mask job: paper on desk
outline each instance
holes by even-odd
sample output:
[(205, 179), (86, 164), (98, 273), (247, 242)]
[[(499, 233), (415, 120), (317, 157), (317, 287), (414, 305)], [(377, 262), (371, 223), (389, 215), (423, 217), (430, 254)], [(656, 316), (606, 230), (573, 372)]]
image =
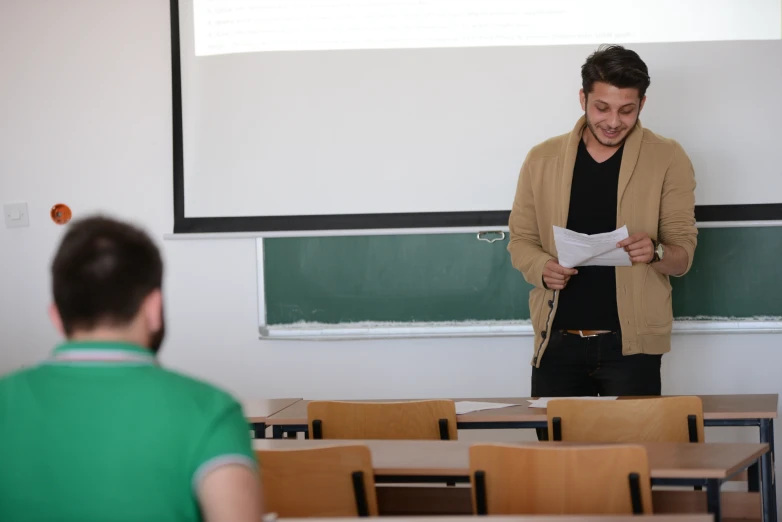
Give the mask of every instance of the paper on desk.
[(519, 406), (519, 404), (499, 403), (467, 401), (456, 401), (455, 404), (457, 416), (458, 415), (478, 411), (492, 409), (503, 408), (513, 406)]
[(558, 261), (561, 266), (568, 268), (572, 268), (580, 266), (631, 266), (631, 261), (628, 253), (621, 248), (616, 247), (617, 243), (629, 237), (626, 225), (612, 232), (591, 235), (579, 233), (559, 227), (554, 226), (554, 235), (558, 256)]
[(528, 399), (530, 409), (531, 408), (547, 408), (548, 402), (555, 399), (566, 399), (589, 400), (615, 400), (618, 398), (615, 396), (601, 396), (597, 397), (593, 396), (583, 396), (581, 397), (544, 397), (537, 399)]

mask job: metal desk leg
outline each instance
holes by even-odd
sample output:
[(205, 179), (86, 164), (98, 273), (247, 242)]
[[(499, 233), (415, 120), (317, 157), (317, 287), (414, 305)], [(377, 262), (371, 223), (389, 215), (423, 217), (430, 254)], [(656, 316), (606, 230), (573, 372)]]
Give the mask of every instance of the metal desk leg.
[(715, 522), (721, 522), (721, 481), (718, 479), (708, 479), (706, 488), (707, 492), (707, 508), (709, 513), (714, 515)]
[(276, 439), (282, 439), (283, 437), (283, 430), (281, 425), (274, 425), (272, 426), (273, 434), (273, 438)]
[(262, 439), (266, 438), (265, 432), (266, 428), (266, 425), (264, 421), (263, 423), (253, 423), (252, 428), (255, 439)]
[(763, 520), (767, 522), (777, 522), (777, 516), (775, 473), (774, 467), (775, 463), (774, 450), (774, 440), (773, 419), (760, 419), (760, 443), (769, 443), (769, 452), (762, 457), (760, 463), (762, 483)]
[(760, 458), (758, 461), (753, 464), (749, 467), (747, 471), (748, 475), (748, 492), (761, 492), (760, 472), (759, 468), (760, 464)]

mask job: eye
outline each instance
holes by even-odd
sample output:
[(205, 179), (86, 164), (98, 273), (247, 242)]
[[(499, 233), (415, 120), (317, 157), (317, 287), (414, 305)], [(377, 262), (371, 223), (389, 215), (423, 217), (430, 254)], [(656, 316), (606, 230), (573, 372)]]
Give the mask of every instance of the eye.
[(608, 111), (608, 108), (606, 107), (598, 107), (600, 106), (596, 107), (599, 112), (603, 113)]

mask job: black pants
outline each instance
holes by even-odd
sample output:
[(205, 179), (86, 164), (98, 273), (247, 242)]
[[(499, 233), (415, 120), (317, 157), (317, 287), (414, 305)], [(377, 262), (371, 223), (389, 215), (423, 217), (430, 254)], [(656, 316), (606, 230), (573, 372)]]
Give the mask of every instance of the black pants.
[[(595, 337), (583, 338), (577, 334), (571, 334), (559, 331), (553, 331), (539, 368), (533, 367), (531, 393), (533, 397), (599, 396), (661, 396), (661, 380), (660, 371), (662, 355), (637, 354), (626, 356), (622, 354), (621, 333), (602, 334)], [(547, 429), (538, 429), (538, 439), (548, 440)]]

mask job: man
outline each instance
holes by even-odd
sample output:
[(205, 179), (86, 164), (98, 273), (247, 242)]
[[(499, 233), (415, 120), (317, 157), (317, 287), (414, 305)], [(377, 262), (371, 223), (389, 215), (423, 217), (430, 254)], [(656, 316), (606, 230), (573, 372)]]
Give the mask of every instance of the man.
[[(647, 66), (636, 53), (619, 46), (608, 46), (590, 55), (583, 66), (580, 100), (584, 115), (569, 134), (555, 137), (531, 149), (522, 167), (509, 223), (511, 262), (535, 288), (530, 293), (530, 313), (535, 332), (531, 396), (661, 395), (660, 367), (662, 354), (669, 351), (672, 320), (670, 276), (682, 276), (692, 264), (697, 238), (694, 215), (694, 175), (692, 166), (681, 145), (642, 127), (639, 118), (650, 82)], [(580, 233), (593, 234), (612, 231), (626, 224), (631, 237), (616, 245), (628, 252), (632, 267), (563, 267), (558, 263), (552, 226), (565, 227)]]
[(50, 318), (67, 339), (44, 363), (0, 380), (0, 521), (105, 521), (112, 520), (181, 521), (257, 521), (263, 516), (259, 481), (247, 426), (240, 406), (231, 396), (209, 385), (161, 368), (155, 358), (164, 337), (163, 299), (161, 292), (163, 267), (159, 251), (143, 231), (106, 218), (93, 217), (71, 225), (52, 263), (53, 302)]

